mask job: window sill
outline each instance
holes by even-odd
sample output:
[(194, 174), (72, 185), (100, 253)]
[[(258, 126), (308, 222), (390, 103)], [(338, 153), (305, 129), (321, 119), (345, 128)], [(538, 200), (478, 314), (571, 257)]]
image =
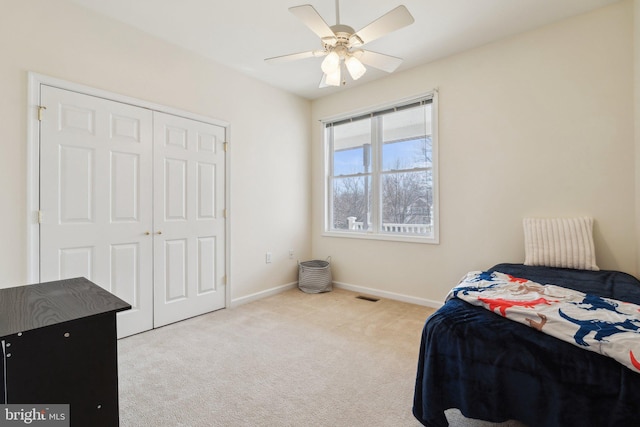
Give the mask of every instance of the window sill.
[(351, 238), (357, 239), (402, 242), (429, 244), (439, 244), (439, 239), (436, 237), (423, 237), (399, 234), (395, 235), (391, 234), (383, 234), (369, 233), (358, 231), (324, 231), (321, 236), (326, 237)]

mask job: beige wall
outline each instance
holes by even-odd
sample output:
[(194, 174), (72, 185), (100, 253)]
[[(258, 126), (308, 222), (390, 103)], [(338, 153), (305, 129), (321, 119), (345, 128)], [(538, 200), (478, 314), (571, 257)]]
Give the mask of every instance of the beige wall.
[[(309, 102), (246, 77), (232, 70), (63, 1), (35, 0), (4, 0), (0, 17), (0, 115), (2, 122), (0, 145), (0, 192), (2, 196), (0, 252), (0, 288), (24, 284), (27, 279), (27, 157), (27, 72), (31, 71), (230, 122), (231, 129), (231, 207), (231, 297), (236, 299), (295, 281), (297, 276), (296, 262), (287, 258), (289, 248), (294, 249), (298, 257), (305, 258), (310, 254), (308, 223), (309, 214)], [(266, 265), (263, 256), (267, 250), (273, 251), (273, 264)]]
[[(634, 88), (635, 106), (634, 110), (635, 124), (635, 159), (636, 171), (635, 186), (636, 192), (635, 196), (636, 202), (636, 241), (640, 243), (640, 151), (640, 0), (633, 0), (634, 8), (634, 74)], [(640, 273), (640, 249), (635, 252), (637, 257), (636, 266), (636, 271)]]
[[(313, 255), (319, 259), (331, 254), (335, 281), (423, 299), (425, 303), (440, 301), (464, 273), (502, 262), (524, 261), (522, 218), (526, 216), (594, 216), (597, 263), (603, 268), (636, 273), (634, 120), (633, 105), (633, 1), (624, 1), (605, 8), (450, 57), (315, 101), (312, 105), (313, 213)], [(421, 93), (439, 87), (440, 213), (440, 245), (396, 243), (323, 236), (323, 159), (320, 119)]]

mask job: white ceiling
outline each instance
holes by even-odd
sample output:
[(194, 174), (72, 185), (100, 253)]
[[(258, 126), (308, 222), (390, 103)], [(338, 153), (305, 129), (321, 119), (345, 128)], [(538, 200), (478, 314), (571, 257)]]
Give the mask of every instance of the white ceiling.
[[(321, 58), (312, 58), (284, 64), (271, 65), (264, 62), (264, 58), (318, 49), (321, 47), (318, 37), (288, 11), (289, 7), (310, 3), (329, 25), (336, 24), (335, 0), (69, 0), (75, 3), (130, 25), (173, 44), (183, 47), (253, 77), (306, 98), (315, 99), (342, 89), (339, 88), (319, 88)], [(620, 0), (340, 0), (340, 22), (358, 30), (400, 4), (404, 4), (415, 18), (413, 24), (365, 45), (366, 49), (403, 58), (404, 62), (396, 72), (404, 70), (499, 39), (613, 3)], [(386, 76), (385, 72), (368, 67), (367, 74), (356, 82), (348, 80), (347, 87), (361, 84)]]

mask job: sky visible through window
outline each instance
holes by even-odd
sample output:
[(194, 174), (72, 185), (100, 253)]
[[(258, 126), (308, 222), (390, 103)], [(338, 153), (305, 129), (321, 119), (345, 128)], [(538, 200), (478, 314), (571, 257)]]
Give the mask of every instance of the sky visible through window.
[[(404, 169), (421, 168), (427, 167), (427, 163), (425, 160), (425, 149), (424, 138), (389, 143), (385, 143), (383, 147), (383, 170), (387, 171), (400, 168)], [(363, 157), (363, 146), (341, 150), (334, 152), (334, 176), (355, 174), (364, 172)], [(428, 145), (426, 154), (430, 157), (430, 137), (427, 139)]]

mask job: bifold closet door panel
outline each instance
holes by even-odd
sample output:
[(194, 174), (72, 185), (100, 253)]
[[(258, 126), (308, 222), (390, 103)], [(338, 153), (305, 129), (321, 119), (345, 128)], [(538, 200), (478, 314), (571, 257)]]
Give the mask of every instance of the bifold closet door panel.
[(154, 112), (154, 223), (155, 227), (154, 244), (154, 327), (160, 326), (221, 308), (225, 305), (224, 263), (225, 231), (224, 205), (225, 201), (225, 127), (166, 114)]
[(152, 167), (153, 135), (152, 112), (147, 109), (41, 84), (41, 103), (46, 109), (42, 116), (40, 136), (40, 278), (42, 282), (79, 277), (85, 277), (131, 304), (132, 309), (117, 315), (119, 338), (149, 329), (153, 327), (152, 263), (153, 176)]

